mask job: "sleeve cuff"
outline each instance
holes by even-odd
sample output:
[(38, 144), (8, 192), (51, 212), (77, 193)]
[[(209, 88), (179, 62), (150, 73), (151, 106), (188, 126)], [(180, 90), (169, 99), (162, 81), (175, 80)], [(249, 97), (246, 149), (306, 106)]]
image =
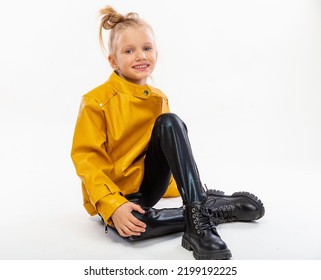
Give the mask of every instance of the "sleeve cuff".
[(96, 204), (96, 208), (98, 212), (102, 217), (107, 224), (112, 225), (112, 223), (111, 216), (116, 209), (120, 206), (128, 201), (128, 200), (119, 193), (115, 193), (104, 197), (97, 202)]

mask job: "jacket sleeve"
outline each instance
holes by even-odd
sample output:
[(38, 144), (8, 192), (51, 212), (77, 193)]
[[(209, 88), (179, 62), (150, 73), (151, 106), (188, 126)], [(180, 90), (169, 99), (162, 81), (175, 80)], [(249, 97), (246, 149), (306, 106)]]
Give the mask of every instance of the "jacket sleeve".
[(104, 114), (96, 100), (85, 96), (82, 100), (75, 128), (72, 147), (71, 156), (76, 169), (77, 174), (81, 179), (91, 203), (106, 222), (111, 223), (110, 217), (115, 210), (128, 200), (122, 195), (120, 190), (116, 184), (112, 181), (108, 175), (113, 168), (113, 164), (106, 150), (106, 141), (108, 141), (106, 133), (106, 126)]

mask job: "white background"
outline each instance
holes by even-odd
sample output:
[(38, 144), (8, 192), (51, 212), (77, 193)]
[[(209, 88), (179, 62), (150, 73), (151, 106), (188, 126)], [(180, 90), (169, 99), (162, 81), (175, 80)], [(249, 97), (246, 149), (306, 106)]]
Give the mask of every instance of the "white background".
[[(0, 232), (0, 259), (193, 259), (192, 253), (180, 247), (180, 234), (133, 244), (127, 243), (112, 232), (105, 235), (103, 226), (97, 217), (89, 217), (83, 208), (80, 185), (70, 158), (71, 142), (81, 96), (107, 79), (112, 71), (98, 46), (98, 10), (109, 3), (121, 13), (137, 12), (154, 27), (159, 51), (159, 61), (151, 82), (167, 94), (172, 111), (178, 114), (187, 124), (194, 153), (203, 181), (210, 188), (218, 188), (229, 194), (242, 190), (250, 191), (261, 198), (266, 208), (266, 215), (256, 223), (238, 223), (222, 225), (218, 229), (221, 236), (231, 249), (234, 260), (321, 259), (320, 193), (321, 177), (321, 1), (313, 0), (256, 1), (252, 0), (147, 1), (110, 1), (74, 0), (64, 1), (17, 0), (0, 2), (0, 167), (1, 209)], [(158, 205), (163, 206), (181, 204), (178, 200), (164, 200)]]

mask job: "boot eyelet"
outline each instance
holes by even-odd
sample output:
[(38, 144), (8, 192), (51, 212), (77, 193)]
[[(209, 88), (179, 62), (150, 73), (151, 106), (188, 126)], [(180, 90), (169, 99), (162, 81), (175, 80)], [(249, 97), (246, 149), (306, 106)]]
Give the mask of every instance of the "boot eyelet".
[(195, 220), (193, 220), (193, 223), (196, 224), (198, 222)]
[(197, 230), (197, 233), (200, 234), (200, 230)]
[(195, 229), (198, 229), (198, 225), (197, 226), (196, 224)]
[(193, 213), (192, 218), (196, 218), (196, 214), (194, 214)]
[(192, 213), (195, 213), (196, 209), (194, 208), (192, 208)]

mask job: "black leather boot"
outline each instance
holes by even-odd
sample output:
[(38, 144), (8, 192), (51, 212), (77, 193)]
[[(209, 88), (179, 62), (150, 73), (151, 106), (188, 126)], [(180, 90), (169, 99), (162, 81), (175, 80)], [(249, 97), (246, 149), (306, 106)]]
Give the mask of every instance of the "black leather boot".
[(183, 212), (183, 207), (178, 208), (168, 208), (158, 209), (152, 208), (144, 209), (146, 213), (142, 214), (136, 211), (133, 211), (132, 214), (141, 221), (147, 225), (146, 230), (139, 236), (135, 236), (133, 235), (128, 238), (128, 240), (133, 241), (143, 240), (151, 238), (165, 235), (178, 232), (183, 232), (185, 223)]
[(260, 219), (265, 213), (265, 209), (263, 204), (260, 199), (254, 195), (248, 192), (236, 192), (231, 195), (225, 195), (224, 192), (217, 190), (207, 190), (208, 198), (206, 203), (206, 207), (210, 209), (211, 214), (216, 218), (217, 224), (240, 221), (247, 222)]
[(216, 259), (214, 260), (228, 259), (231, 257), (231, 253), (224, 241), (220, 237), (216, 229), (216, 222), (210, 214), (207, 209), (200, 204), (192, 203), (194, 204), (186, 204), (184, 212), (186, 223), (184, 233), (182, 240), (182, 246), (186, 249), (193, 252), (194, 258), (200, 260), (205, 260)]

